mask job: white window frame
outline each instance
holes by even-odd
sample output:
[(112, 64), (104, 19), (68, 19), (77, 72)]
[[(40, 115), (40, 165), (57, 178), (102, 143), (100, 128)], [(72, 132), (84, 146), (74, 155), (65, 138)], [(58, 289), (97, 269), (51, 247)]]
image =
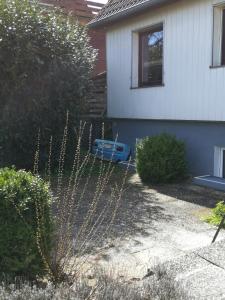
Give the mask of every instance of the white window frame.
[(218, 177), (223, 178), (223, 163), (224, 163), (223, 159), (224, 159), (223, 155), (223, 151), (225, 151), (225, 147), (223, 147), (215, 146), (214, 153), (214, 176)]
[(212, 55), (212, 65), (213, 67), (217, 67), (222, 65), (221, 61), (222, 59), (222, 40), (223, 30), (222, 25), (223, 27), (223, 11), (225, 8), (225, 2), (220, 2), (222, 3), (215, 4), (213, 7), (213, 36)]
[(131, 46), (132, 51), (131, 56), (131, 88), (135, 89), (138, 88), (144, 88), (139, 86), (139, 35), (140, 33), (151, 29), (160, 25), (164, 26), (163, 27), (163, 52), (162, 69), (163, 67), (162, 74), (162, 85), (154, 86), (147, 86), (147, 88), (163, 87), (165, 85), (164, 80), (164, 66), (165, 60), (164, 62), (165, 56), (165, 21), (163, 20), (159, 20), (159, 21), (144, 27), (136, 29), (132, 31)]
[(131, 87), (134, 88), (138, 88), (139, 86), (139, 31), (133, 31), (132, 34), (132, 60), (131, 65), (132, 63), (131, 74)]

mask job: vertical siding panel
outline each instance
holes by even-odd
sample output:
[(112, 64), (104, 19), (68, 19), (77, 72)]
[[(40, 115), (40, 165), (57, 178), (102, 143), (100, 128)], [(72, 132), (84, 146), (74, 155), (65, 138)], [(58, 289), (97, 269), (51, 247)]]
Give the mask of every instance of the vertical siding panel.
[[(211, 60), (212, 38), (212, 5), (216, 0), (191, 0), (187, 1), (183, 1), (176, 3), (135, 18), (119, 26), (110, 29), (107, 35), (108, 87), (109, 102), (108, 109), (109, 117), (125, 118), (158, 119), (199, 120), (212, 120), (225, 121), (225, 113), (223, 113), (225, 102), (225, 68), (210, 69)], [(164, 75), (165, 87), (139, 89), (131, 90), (131, 37), (132, 31), (146, 27), (164, 21)]]
[[(202, 12), (204, 11), (204, 5), (202, 6), (200, 2), (200, 6), (194, 9), (193, 14), (194, 19), (196, 19), (196, 23), (192, 22), (194, 41), (195, 48), (192, 49), (193, 64), (192, 68), (197, 71), (193, 71), (193, 79), (195, 83), (199, 82), (199, 87), (196, 91), (196, 100), (195, 102), (193, 118), (196, 119), (198, 118), (198, 112), (206, 107), (203, 105), (203, 101), (201, 93), (202, 80), (198, 80), (203, 76), (203, 69), (205, 73), (204, 63), (203, 65), (202, 62), (202, 37), (204, 36), (204, 32), (205, 28), (201, 27), (202, 21), (204, 24), (204, 17)], [(192, 93), (190, 93), (190, 97), (192, 97)]]

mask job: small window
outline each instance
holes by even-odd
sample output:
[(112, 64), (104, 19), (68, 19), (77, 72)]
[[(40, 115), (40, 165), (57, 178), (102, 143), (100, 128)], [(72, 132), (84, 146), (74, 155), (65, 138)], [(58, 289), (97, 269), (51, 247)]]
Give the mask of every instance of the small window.
[(223, 9), (222, 14), (222, 48), (221, 63), (223, 65), (225, 65), (225, 9)]
[(144, 32), (139, 32), (139, 87), (149, 86), (153, 86), (162, 85), (163, 81), (163, 24), (155, 26), (149, 30)]
[(213, 66), (225, 66), (225, 9), (224, 5), (214, 6), (214, 28), (213, 47)]

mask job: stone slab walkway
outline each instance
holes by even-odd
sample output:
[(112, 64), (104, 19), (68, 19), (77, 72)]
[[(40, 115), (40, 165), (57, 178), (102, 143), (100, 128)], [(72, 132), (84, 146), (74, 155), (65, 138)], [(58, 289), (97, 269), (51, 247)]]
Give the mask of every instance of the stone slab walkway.
[(185, 295), (185, 299), (189, 299), (220, 300), (225, 299), (225, 239), (208, 247), (203, 248), (195, 251), (193, 253), (187, 254), (172, 262), (167, 263), (167, 270), (168, 276), (174, 280), (180, 287)]
[[(118, 275), (130, 278), (141, 278), (146, 275), (147, 269), (151, 269), (156, 265), (172, 260), (176, 260), (193, 251), (200, 248), (210, 246), (212, 240), (216, 230), (214, 226), (207, 224), (201, 220), (202, 216), (209, 214), (211, 205), (208, 196), (213, 192), (214, 202), (217, 196), (219, 201), (225, 194), (215, 192), (211, 190), (191, 185), (186, 186), (184, 193), (179, 190), (175, 193), (166, 191), (164, 187), (149, 188), (142, 185), (135, 174), (130, 180), (131, 188), (123, 201), (133, 192), (141, 198), (136, 207), (132, 207), (134, 215), (136, 210), (143, 211), (143, 215), (135, 219), (135, 232), (132, 234), (121, 236), (112, 242), (114, 246), (105, 247), (100, 255), (92, 258), (107, 269), (115, 269)], [(217, 240), (225, 239), (225, 231), (222, 231)], [(204, 260), (202, 263), (205, 267), (209, 265)], [(215, 266), (211, 266), (212, 272), (214, 272)], [(122, 226), (121, 221), (117, 226)], [(132, 218), (132, 212), (130, 212), (130, 218)], [(206, 199), (204, 204), (204, 193)]]

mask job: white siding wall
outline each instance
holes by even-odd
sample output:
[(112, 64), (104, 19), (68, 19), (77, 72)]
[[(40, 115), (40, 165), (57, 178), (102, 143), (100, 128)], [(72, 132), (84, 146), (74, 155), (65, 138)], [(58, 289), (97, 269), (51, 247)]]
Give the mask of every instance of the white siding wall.
[[(182, 1), (153, 11), (141, 16), (134, 18), (127, 22), (110, 29), (107, 34), (107, 58), (108, 80), (108, 116), (114, 118), (158, 119), (185, 120), (198, 120), (225, 121), (225, 68), (219, 68), (209, 69), (212, 62), (213, 17), (213, 4), (224, 2), (220, 0), (184, 0)], [(135, 89), (131, 89), (132, 73), (132, 32), (139, 29), (156, 24), (164, 21), (164, 87), (155, 87)]]

